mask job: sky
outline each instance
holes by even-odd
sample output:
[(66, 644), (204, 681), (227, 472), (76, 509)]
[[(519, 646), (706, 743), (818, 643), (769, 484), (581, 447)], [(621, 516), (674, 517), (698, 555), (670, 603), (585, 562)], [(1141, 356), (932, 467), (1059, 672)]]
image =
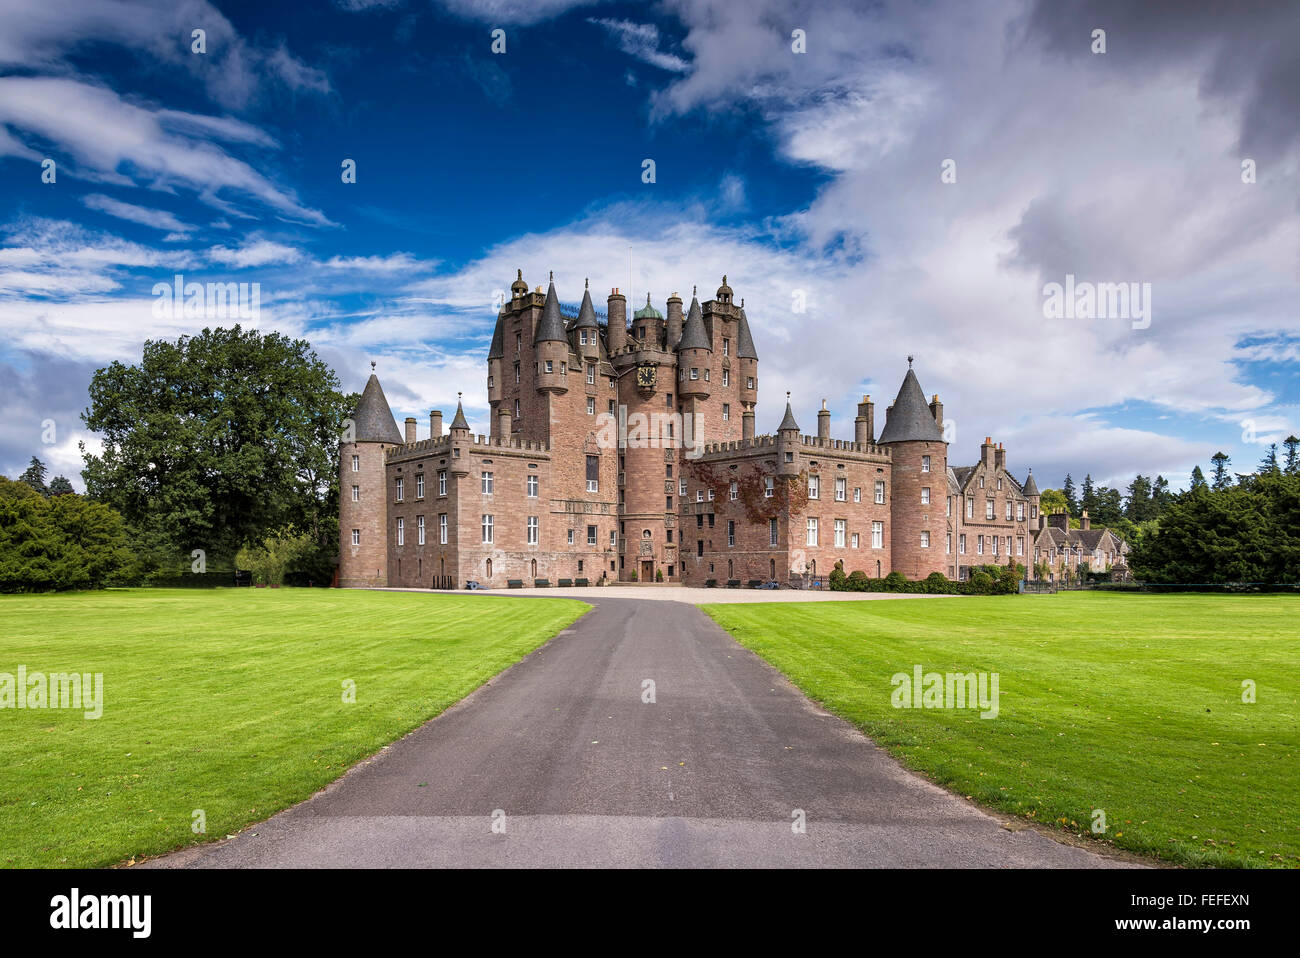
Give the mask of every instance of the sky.
[[(1300, 4), (1243, 0), (1226, 16), (1209, 0), (1013, 0), (843, 3), (794, 0), (667, 0), (638, 4), (552, 0), (342, 0), (289, 4), (187, 0), (3, 0), (0, 16), (0, 473), (15, 477), (35, 454), (81, 489), (79, 444), (99, 448), (80, 420), (93, 371), (112, 361), (139, 362), (145, 339), (174, 338), (223, 321), (159, 313), (156, 283), (258, 283), (257, 328), (307, 339), (349, 390), (360, 390), (374, 361), (397, 419), (453, 409), (461, 391), (473, 431), (487, 433), (486, 357), (498, 300), (520, 269), (533, 287), (553, 273), (561, 301), (576, 303), (588, 278), (598, 307), (615, 285), (637, 306), (678, 293), (710, 298), (724, 275), (746, 306), (761, 363), (757, 431), (775, 430), (786, 390), (807, 433), (824, 398), (836, 437), (851, 438), (855, 402), (870, 392), (880, 426), (912, 356), (924, 390), (939, 394), (954, 425), (949, 463), (974, 463), (985, 435), (1005, 444), (1010, 470), (1058, 487), (1066, 473), (1123, 488), (1135, 473), (1166, 475), (1177, 489), (1219, 449), (1244, 473), (1300, 423)], [(1045, 289), (1080, 284), (1136, 284), (1148, 315), (1052, 311)]]

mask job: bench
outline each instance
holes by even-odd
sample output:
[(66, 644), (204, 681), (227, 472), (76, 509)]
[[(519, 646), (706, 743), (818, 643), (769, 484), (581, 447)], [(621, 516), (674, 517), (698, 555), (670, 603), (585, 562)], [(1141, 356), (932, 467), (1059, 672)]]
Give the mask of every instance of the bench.
[(549, 580), (544, 578), (538, 578), (533, 581), (536, 588), (545, 588), (550, 586)]
[(507, 584), (509, 589), (519, 589), (523, 588), (523, 581), (516, 579), (510, 579)]
[(727, 588), (739, 588), (741, 585), (741, 580), (732, 579), (727, 581)]
[(753, 589), (757, 589), (762, 584), (762, 580), (749, 580), (747, 586), (748, 588)]
[(717, 588), (717, 579), (707, 579), (705, 583), (705, 588)]
[(567, 588), (573, 586), (573, 579), (562, 578), (558, 580), (558, 587), (563, 588)]
[(589, 580), (586, 578), (576, 578), (574, 581), (574, 587), (585, 587), (589, 586)]

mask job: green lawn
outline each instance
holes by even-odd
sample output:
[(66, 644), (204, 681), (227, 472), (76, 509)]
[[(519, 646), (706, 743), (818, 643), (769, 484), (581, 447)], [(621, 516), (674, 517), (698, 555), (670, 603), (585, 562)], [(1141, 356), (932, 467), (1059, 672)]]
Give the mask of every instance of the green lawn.
[[(740, 641), (784, 673), (811, 698), (853, 723), (915, 770), (978, 802), (1090, 837), (1093, 809), (1103, 809), (1109, 827), (1101, 841), (1189, 865), (1300, 867), (1300, 599), (1286, 596), (1134, 595), (1071, 593), (1054, 595), (814, 604), (710, 605), (703, 609)], [(1000, 713), (996, 719), (981, 719), (977, 710), (893, 708), (891, 676), (920, 664), (926, 672), (999, 672)], [(1242, 682), (1256, 682), (1256, 704), (1242, 703)]]
[[(581, 602), (331, 590), (132, 590), (0, 598), (0, 671), (104, 673), (103, 717), (88, 721), (81, 711), (3, 709), (0, 719), (0, 866), (100, 866), (226, 835), (308, 797), (360, 760), (436, 715), (577, 619), (588, 608)], [(206, 816), (206, 837), (192, 834), (192, 813), (201, 808)], [(347, 680), (355, 682), (355, 705), (342, 701)]]

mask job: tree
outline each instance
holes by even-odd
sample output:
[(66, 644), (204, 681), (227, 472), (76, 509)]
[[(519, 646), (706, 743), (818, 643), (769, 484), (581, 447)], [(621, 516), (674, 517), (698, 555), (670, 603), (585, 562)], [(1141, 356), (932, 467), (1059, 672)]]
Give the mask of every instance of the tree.
[(1040, 514), (1049, 515), (1062, 511), (1069, 512), (1069, 507), (1063, 491), (1049, 488), (1042, 490), (1040, 497)]
[(1198, 464), (1192, 470), (1189, 491), (1203, 490), (1208, 488), (1203, 472)]
[(1088, 510), (1090, 515), (1095, 515), (1096, 502), (1093, 482), (1090, 473), (1085, 475), (1085, 479), (1082, 486), (1082, 494), (1080, 502), (1080, 506), (1081, 510)]
[(127, 565), (130, 559), (122, 517), (106, 506), (75, 494), (65, 494), (46, 499), (27, 484), (0, 477), (0, 591), (38, 591), (101, 587)]
[(1152, 485), (1152, 501), (1154, 513), (1153, 518), (1157, 518), (1168, 508), (1174, 497), (1169, 487), (1169, 482), (1162, 475), (1157, 475)]
[(1286, 474), (1293, 475), (1300, 473), (1300, 439), (1293, 434), (1287, 437), (1283, 442), (1286, 452), (1283, 468)]
[(48, 496), (53, 497), (62, 495), (73, 494), (74, 490), (70, 481), (64, 476), (60, 475), (53, 478), (50, 482), (48, 488)]
[(21, 475), (17, 481), (25, 484), (43, 496), (47, 496), (49, 492), (44, 481), (47, 469), (40, 459), (33, 455), (27, 468)]
[(1062, 491), (1064, 495), (1070, 515), (1078, 515), (1079, 511), (1079, 504), (1076, 498), (1075, 486), (1071, 476), (1068, 472), (1064, 482)]
[(1124, 507), (1124, 515), (1134, 523), (1141, 522), (1153, 517), (1151, 498), (1151, 479), (1138, 473), (1128, 487), (1128, 497)]
[(1221, 491), (1229, 487), (1232, 483), (1232, 478), (1228, 471), (1228, 467), (1231, 461), (1230, 457), (1220, 450), (1210, 458), (1214, 465), (1213, 477), (1210, 485), (1214, 491)]
[(1277, 453), (1277, 443), (1272, 443), (1267, 447), (1267, 451), (1261, 460), (1259, 467), (1257, 471), (1261, 474), (1275, 474), (1280, 472), (1280, 468)]
[(291, 528), (269, 536), (259, 544), (243, 547), (236, 555), (236, 567), (252, 571), (255, 582), (277, 586), (283, 584), (286, 572), (293, 563), (312, 548), (312, 541), (310, 536), (296, 532)]
[(258, 542), (290, 524), (312, 535), (318, 558), (337, 546), (337, 443), (353, 400), (340, 392), (337, 378), (303, 340), (292, 340), (278, 333), (264, 334), (235, 325), (169, 341), (146, 341), (139, 366), (116, 362), (95, 372), (90, 387), (90, 406), (81, 417), (103, 440), (102, 455), (84, 453), (87, 494), (116, 508), (132, 526), (167, 538), (158, 548), (181, 556), (198, 547), (206, 551), (210, 568), (229, 567), (243, 542)]

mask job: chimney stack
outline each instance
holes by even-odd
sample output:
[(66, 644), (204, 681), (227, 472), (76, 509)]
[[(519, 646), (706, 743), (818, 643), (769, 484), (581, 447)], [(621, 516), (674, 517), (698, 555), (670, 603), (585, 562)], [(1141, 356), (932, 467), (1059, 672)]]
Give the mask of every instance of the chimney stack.
[(626, 299), (620, 292), (618, 288), (613, 288), (607, 302), (607, 313), (608, 317), (607, 340), (608, 352), (612, 355), (622, 351), (627, 345)]
[(1005, 469), (1005, 450), (1003, 446), (1003, 443), (999, 442), (995, 451), (995, 466), (1000, 469)]
[(862, 399), (857, 408), (857, 416), (855, 420), (855, 441), (861, 445), (869, 445), (874, 443), (874, 405), (871, 401), (869, 395), (864, 394)]
[(441, 437), (442, 433), (442, 412), (439, 410), (432, 410), (429, 415), (430, 419), (430, 438), (435, 440)]
[(503, 444), (507, 444), (511, 438), (512, 422), (512, 415), (507, 404), (503, 402), (500, 407), (498, 418), (498, 438)]
[(829, 440), (830, 436), (830, 424), (831, 414), (826, 406), (826, 400), (822, 399), (822, 406), (817, 415), (818, 419), (818, 438), (821, 440)]
[(742, 414), (742, 438), (747, 440), (754, 439), (755, 421), (755, 411), (752, 404), (745, 404)]
[(683, 327), (683, 311), (681, 299), (675, 291), (667, 301), (667, 338), (666, 347), (670, 352), (674, 349), (681, 338)]
[(1081, 511), (1080, 520), (1080, 531), (1087, 531), (1090, 527), (1090, 521), (1087, 510), (1085, 509)]
[(994, 455), (996, 448), (992, 442), (991, 437), (986, 437), (984, 442), (981, 446), (981, 459), (986, 471), (991, 471), (995, 468)]
[(416, 442), (416, 419), (413, 417), (407, 417), (405, 420), (405, 441), (408, 445)]
[(931, 413), (936, 423), (941, 431), (943, 430), (943, 405), (939, 398), (938, 394), (934, 394), (931, 402), (929, 406)]

